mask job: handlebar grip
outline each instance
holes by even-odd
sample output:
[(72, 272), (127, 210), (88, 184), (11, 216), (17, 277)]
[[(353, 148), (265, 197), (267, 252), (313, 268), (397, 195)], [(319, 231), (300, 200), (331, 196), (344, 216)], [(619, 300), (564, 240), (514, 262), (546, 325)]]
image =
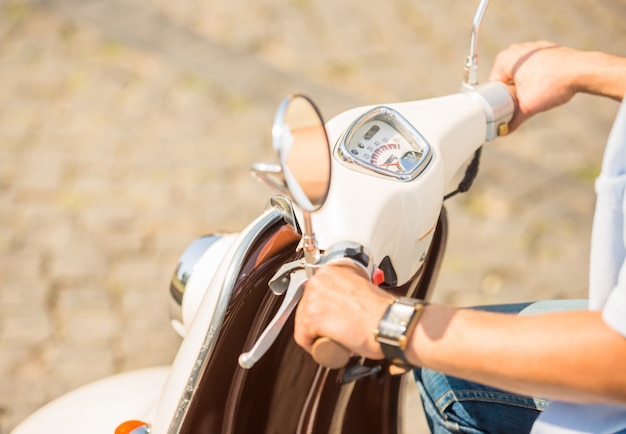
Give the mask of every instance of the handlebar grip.
[(350, 351), (340, 344), (326, 337), (319, 337), (313, 344), (311, 352), (313, 359), (322, 366), (332, 369), (338, 369), (346, 365), (350, 358)]

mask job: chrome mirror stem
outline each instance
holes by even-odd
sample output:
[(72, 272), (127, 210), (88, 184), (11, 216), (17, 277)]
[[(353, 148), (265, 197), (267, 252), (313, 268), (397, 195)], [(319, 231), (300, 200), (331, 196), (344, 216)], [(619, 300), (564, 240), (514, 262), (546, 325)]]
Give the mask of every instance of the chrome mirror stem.
[(475, 15), (473, 22), (470, 40), (470, 50), (465, 63), (464, 74), (464, 80), (462, 86), (462, 90), (471, 90), (478, 82), (478, 78), (477, 74), (478, 70), (478, 36), (479, 28), (490, 0), (481, 0)]

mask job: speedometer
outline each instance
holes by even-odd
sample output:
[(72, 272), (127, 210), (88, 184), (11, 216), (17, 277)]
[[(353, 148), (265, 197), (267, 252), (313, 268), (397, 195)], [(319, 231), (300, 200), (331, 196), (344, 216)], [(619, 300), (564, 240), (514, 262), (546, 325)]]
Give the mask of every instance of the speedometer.
[(417, 130), (396, 111), (387, 107), (379, 107), (362, 116), (350, 127), (340, 143), (337, 152), (344, 162), (361, 171), (369, 171), (403, 181), (413, 180), (426, 166), (430, 160), (431, 154), (430, 146)]

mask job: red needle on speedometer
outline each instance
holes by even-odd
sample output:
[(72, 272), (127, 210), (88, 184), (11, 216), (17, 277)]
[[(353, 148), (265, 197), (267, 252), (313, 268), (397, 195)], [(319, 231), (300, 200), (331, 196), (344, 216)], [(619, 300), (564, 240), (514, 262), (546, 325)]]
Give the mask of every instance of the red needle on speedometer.
[(399, 162), (395, 162), (391, 163), (385, 163), (379, 165), (382, 167), (386, 167), (395, 166), (399, 167)]

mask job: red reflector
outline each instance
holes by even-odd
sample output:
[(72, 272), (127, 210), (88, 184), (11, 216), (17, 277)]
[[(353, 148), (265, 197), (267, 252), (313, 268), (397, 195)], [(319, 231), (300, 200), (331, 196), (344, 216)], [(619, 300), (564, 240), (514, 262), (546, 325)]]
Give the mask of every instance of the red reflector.
[(384, 272), (381, 268), (376, 268), (373, 273), (372, 276), (372, 283), (377, 286), (381, 285), (385, 280)]

